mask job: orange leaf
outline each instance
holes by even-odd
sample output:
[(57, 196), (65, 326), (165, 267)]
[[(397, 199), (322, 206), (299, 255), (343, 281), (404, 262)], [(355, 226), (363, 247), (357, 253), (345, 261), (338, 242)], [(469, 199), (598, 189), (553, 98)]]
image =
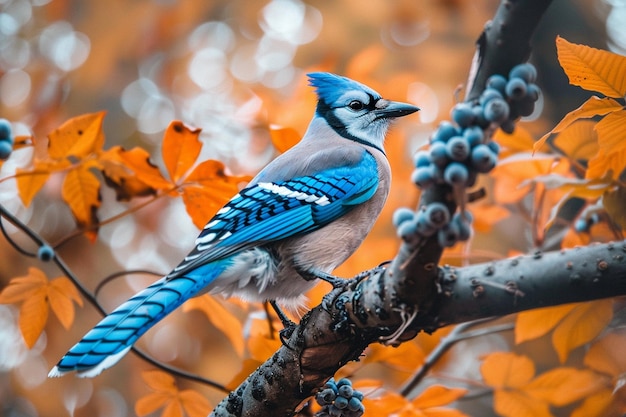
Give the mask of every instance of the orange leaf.
[(270, 336), (268, 333), (268, 325), (266, 320), (262, 319), (253, 319), (250, 330), (250, 335), (247, 339), (247, 347), (251, 357), (259, 362), (263, 362), (277, 351), (282, 345), (279, 338), (275, 335)]
[(215, 298), (208, 294), (190, 299), (183, 306), (183, 311), (188, 311), (194, 309), (198, 309), (203, 312), (212, 324), (226, 336), (239, 356), (243, 356), (244, 347), (243, 330), (241, 322)]
[(247, 379), (249, 375), (265, 362), (254, 359), (244, 359), (241, 365), (240, 371), (236, 373), (226, 385), (227, 389), (232, 391), (236, 389), (241, 383)]
[(142, 378), (147, 385), (154, 390), (158, 392), (162, 392), (175, 393), (178, 391), (174, 377), (170, 374), (162, 371), (154, 370), (142, 372)]
[(193, 186), (184, 186), (182, 197), (187, 212), (191, 218), (194, 224), (198, 229), (202, 229), (215, 214), (228, 200), (221, 202), (221, 200), (217, 200), (215, 193), (211, 190), (203, 187)]
[(49, 140), (48, 153), (51, 159), (63, 159), (72, 156), (80, 159), (101, 149), (104, 143), (104, 135), (102, 129), (102, 122), (106, 112), (98, 112), (75, 117), (63, 123), (60, 127), (48, 135)]
[(5, 304), (16, 303), (27, 299), (34, 295), (38, 291), (47, 284), (47, 277), (42, 271), (34, 267), (30, 267), (26, 276), (13, 278), (0, 294), (0, 304)]
[(427, 388), (417, 398), (412, 401), (413, 405), (421, 409), (426, 409), (446, 405), (457, 400), (462, 397), (467, 393), (467, 389), (453, 388), (449, 388), (439, 385), (434, 385)]
[(515, 343), (519, 344), (526, 341), (538, 338), (546, 334), (550, 331), (568, 314), (576, 307), (576, 304), (568, 304), (558, 306), (536, 309), (519, 313), (516, 318), (515, 330)]
[(52, 280), (49, 282), (48, 297), (50, 307), (65, 329), (69, 329), (74, 321), (74, 306), (72, 300), (82, 307), (83, 303), (74, 284), (67, 277), (60, 277)]
[(44, 328), (47, 321), (49, 309), (47, 299), (45, 287), (41, 287), (33, 294), (28, 298), (24, 300), (20, 309), (19, 320), (19, 326), (25, 342), (28, 348), (32, 348), (36, 342)]
[(210, 412), (212, 408), (210, 402), (206, 398), (196, 391), (192, 390), (186, 390), (181, 392), (179, 396), (182, 406), (186, 413), (190, 417), (206, 417)]
[(613, 396), (610, 390), (605, 389), (584, 399), (581, 405), (573, 411), (570, 417), (604, 417), (608, 414), (605, 412), (613, 400)]
[(493, 139), (505, 149), (500, 154), (501, 158), (508, 155), (507, 151), (524, 152), (532, 152), (535, 141), (529, 131), (518, 125), (511, 134), (506, 133), (501, 129), (497, 129), (494, 134)]
[(571, 43), (559, 36), (556, 41), (558, 57), (560, 63), (567, 75), (571, 84), (579, 86), (587, 90), (597, 91), (609, 97), (623, 98), (626, 94), (626, 57), (587, 46)]
[(201, 129), (191, 129), (185, 125), (180, 121), (172, 121), (165, 132), (162, 144), (162, 152), (164, 163), (173, 182), (177, 183), (192, 166), (195, 162), (202, 148), (202, 143), (198, 139)]
[(588, 120), (581, 120), (564, 129), (558, 134), (553, 143), (563, 154), (574, 160), (588, 160), (596, 154), (599, 149), (594, 128), (596, 124), (592, 121)]
[(597, 123), (595, 129), (597, 133), (598, 145), (608, 154), (624, 149), (626, 146), (626, 135), (623, 128), (626, 123), (626, 110), (622, 110), (610, 113)]
[(425, 355), (421, 348), (414, 342), (410, 341), (402, 344), (397, 347), (385, 346), (381, 344), (374, 344), (369, 346), (367, 354), (362, 362), (366, 363), (383, 363), (391, 366), (395, 369), (405, 372), (412, 372), (424, 362)]
[(622, 187), (619, 187), (615, 190), (606, 192), (603, 197), (603, 204), (607, 213), (611, 218), (611, 220), (620, 226), (622, 230), (626, 229), (626, 212), (623, 207), (626, 207), (626, 189)]
[(566, 115), (551, 131), (547, 133), (534, 144), (533, 148), (535, 152), (538, 151), (551, 134), (560, 132), (564, 130), (579, 119), (590, 118), (600, 115), (605, 115), (614, 111), (621, 110), (623, 107), (616, 101), (610, 98), (600, 98), (596, 96), (592, 96), (579, 107)]
[(474, 219), (473, 227), (476, 232), (483, 233), (488, 233), (496, 223), (508, 217), (510, 214), (509, 210), (502, 206), (493, 204), (480, 204), (469, 207)]
[(494, 409), (499, 416), (508, 417), (553, 417), (553, 414), (550, 412), (548, 403), (544, 401), (539, 401), (529, 397), (522, 392), (516, 391), (512, 391), (496, 390), (493, 397)]
[(65, 202), (69, 205), (74, 216), (79, 226), (88, 229), (86, 233), (91, 240), (95, 240), (97, 229), (91, 227), (98, 223), (96, 212), (101, 203), (100, 192), (100, 183), (97, 178), (85, 163), (68, 172), (63, 183), (62, 196)]
[(127, 150), (120, 147), (116, 147), (106, 152), (118, 152), (117, 158), (127, 167), (135, 173), (137, 179), (146, 184), (158, 190), (169, 189), (174, 188), (174, 184), (166, 180), (162, 175), (158, 168), (150, 162), (150, 157), (148, 153), (145, 149), (137, 147)]
[[(118, 201), (127, 201), (134, 197), (152, 195), (157, 191), (152, 187), (139, 179), (135, 173), (122, 159), (120, 155), (126, 152), (121, 146), (116, 146), (108, 150), (100, 153), (97, 161), (108, 186), (115, 189)], [(160, 172), (156, 171), (160, 177)]]
[(25, 206), (29, 206), (34, 197), (46, 183), (51, 173), (68, 168), (71, 164), (68, 159), (58, 162), (40, 161), (36, 161), (31, 170), (19, 169), (16, 170), (16, 178), (18, 191), (21, 199)]
[(385, 416), (392, 415), (400, 410), (404, 407), (409, 404), (408, 400), (403, 396), (396, 393), (390, 392), (376, 398), (365, 397), (363, 400), (363, 404), (366, 410), (365, 416)]
[(177, 398), (174, 398), (166, 405), (162, 413), (162, 417), (183, 417), (183, 411), (182, 406)]
[(496, 388), (518, 388), (522, 387), (531, 381), (535, 373), (534, 363), (530, 358), (512, 353), (506, 352), (497, 352), (488, 355), (484, 360), (480, 368), (483, 379), (487, 385)]
[(282, 153), (286, 152), (289, 149), (294, 146), (300, 141), (301, 137), (299, 133), (295, 129), (287, 127), (283, 127), (275, 125), (271, 125), (269, 130), (272, 143), (277, 150)]
[(616, 152), (612, 152), (609, 154), (600, 149), (596, 155), (596, 156), (589, 160), (588, 167), (585, 177), (589, 179), (600, 178), (604, 177), (607, 173), (611, 172), (611, 178), (615, 180), (619, 179), (620, 175), (626, 167), (626, 148)]
[(171, 399), (171, 395), (167, 393), (161, 392), (154, 392), (148, 394), (145, 396), (138, 399), (135, 404), (135, 414), (141, 417), (142, 416), (152, 413), (160, 408), (164, 407)]
[(560, 407), (568, 405), (602, 389), (604, 385), (602, 378), (590, 371), (566, 367), (562, 367), (553, 369), (542, 374), (529, 383), (523, 390), (534, 398), (543, 400), (554, 406)]
[(608, 299), (578, 304), (559, 324), (556, 328), (552, 336), (552, 341), (561, 363), (565, 362), (570, 351), (577, 347), (589, 342), (600, 334), (613, 317), (613, 301)]
[(584, 364), (592, 369), (610, 376), (616, 378), (626, 372), (626, 355), (623, 354), (623, 347), (626, 346), (626, 334), (620, 334), (610, 333), (591, 346), (584, 358)]

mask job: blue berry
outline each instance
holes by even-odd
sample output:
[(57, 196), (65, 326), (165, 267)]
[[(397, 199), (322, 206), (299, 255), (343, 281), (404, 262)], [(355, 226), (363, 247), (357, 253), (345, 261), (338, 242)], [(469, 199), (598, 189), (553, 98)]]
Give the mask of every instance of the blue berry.
[(446, 168), (444, 172), (444, 179), (448, 184), (455, 185), (465, 185), (467, 182), (469, 174), (467, 167), (463, 164), (458, 162), (451, 162)]
[(487, 147), (496, 155), (498, 155), (500, 151), (500, 146), (497, 142), (493, 141), (489, 141), (491, 142), (487, 143)]
[(468, 143), (470, 147), (474, 147), (479, 144), (482, 143), (484, 135), (483, 131), (480, 127), (476, 126), (472, 126), (465, 129), (463, 133), (463, 137), (465, 138)]
[(522, 79), (518, 77), (514, 77), (509, 80), (506, 85), (506, 92), (505, 90), (507, 96), (514, 100), (521, 100), (526, 96), (527, 92), (527, 86), (526, 82)]
[(353, 394), (353, 398), (355, 398), (359, 400), (359, 401), (363, 400), (364, 396), (363, 392), (356, 390)]
[(336, 395), (332, 388), (327, 388), (317, 393), (316, 398), (317, 403), (322, 406), (326, 405), (331, 404), (335, 401)]
[(392, 217), (392, 221), (393, 225), (397, 228), (401, 224), (407, 221), (411, 221), (415, 218), (415, 213), (410, 209), (403, 207), (399, 207), (401, 208), (396, 209)]
[(505, 100), (501, 98), (493, 98), (485, 103), (484, 108), (484, 114), (486, 119), (491, 122), (500, 123), (507, 119), (509, 115), (509, 107)]
[(420, 150), (414, 154), (413, 161), (414, 159), (414, 166), (417, 168), (424, 167), (430, 165), (430, 156), (429, 152), (424, 150)]
[(444, 248), (453, 246), (459, 239), (459, 233), (458, 226), (454, 223), (449, 223), (439, 230), (437, 238), (440, 246)]
[(458, 240), (465, 241), (469, 239), (471, 235), (470, 219), (464, 216), (469, 212), (464, 212), (462, 213), (456, 213), (453, 217), (452, 222), (455, 223), (458, 230)]
[(514, 132), (515, 128), (515, 124), (514, 120), (509, 119), (505, 119), (500, 125), (500, 129), (501, 127), (502, 131), (508, 134), (512, 134)]
[(503, 94), (505, 93), (505, 88), (507, 83), (507, 79), (503, 76), (498, 74), (494, 74), (487, 79), (486, 86), (487, 88), (491, 88), (496, 90)]
[(464, 161), (469, 155), (470, 151), (470, 147), (468, 141), (464, 137), (460, 136), (456, 136), (451, 138), (446, 145), (446, 149), (448, 157), (452, 160), (457, 161)]
[(527, 83), (532, 83), (536, 82), (537, 72), (535, 68), (532, 64), (526, 63), (525, 63), (514, 66), (509, 73), (509, 79), (513, 78), (518, 77), (522, 79)]
[(397, 228), (397, 235), (406, 242), (410, 242), (413, 238), (417, 232), (417, 219), (410, 221), (406, 221), (400, 224)]
[(411, 179), (417, 185), (424, 190), (434, 184), (436, 180), (436, 176), (435, 167), (431, 165), (427, 166), (418, 168), (413, 171)]
[(433, 142), (430, 147), (430, 154), (431, 160), (436, 166), (443, 167), (447, 165), (448, 161), (446, 144), (442, 142)]
[(4, 140), (9, 141), (13, 141), (11, 124), (10, 123), (7, 119), (1, 118), (0, 119), (0, 140)]
[(537, 101), (539, 97), (540, 93), (540, 88), (535, 84), (531, 83), (527, 85), (527, 91), (526, 93), (528, 98), (529, 98), (533, 101)]
[(489, 121), (487, 121), (484, 115), (484, 110), (482, 106), (478, 104), (472, 107), (472, 110), (474, 114), (476, 126), (477, 125), (481, 127), (486, 127), (489, 125)]
[(427, 205), (423, 212), (426, 222), (433, 227), (438, 228), (449, 222), (450, 218), (450, 213), (447, 207), (442, 203), (436, 202), (432, 202)]
[(417, 233), (424, 237), (428, 237), (431, 236), (437, 232), (437, 227), (433, 225), (423, 212), (419, 212), (415, 220), (415, 225)]
[(479, 103), (483, 106), (488, 102), (494, 99), (503, 99), (503, 95), (497, 90), (493, 88), (486, 88), (482, 93), (479, 99)]
[(12, 144), (8, 141), (4, 140), (0, 140), (0, 160), (4, 160), (8, 159), (12, 151)]
[(347, 399), (351, 398), (353, 394), (354, 391), (351, 385), (343, 385), (339, 387), (339, 391), (338, 394), (343, 397)]
[(434, 133), (432, 137), (431, 142), (446, 142), (452, 137), (458, 134), (458, 130), (451, 122), (447, 121), (442, 121), (439, 125), (437, 129)]
[(574, 228), (576, 232), (580, 233), (584, 233), (589, 231), (589, 225), (586, 219), (582, 218), (578, 218), (580, 219), (577, 219), (574, 225)]
[(54, 249), (48, 245), (44, 244), (38, 248), (37, 257), (42, 261), (47, 262), (53, 259), (55, 252), (54, 254)]
[(348, 404), (348, 399), (344, 397), (340, 396), (339, 396), (335, 399), (334, 403), (335, 407), (339, 408), (341, 410), (347, 408)]
[(471, 155), (471, 161), (472, 165), (478, 172), (482, 173), (486, 173), (495, 167), (497, 161), (497, 157), (493, 151), (486, 145), (480, 144), (473, 149)]
[(451, 114), (452, 120), (458, 124), (459, 126), (464, 127), (469, 126), (474, 120), (474, 115), (472, 111), (472, 106), (467, 103), (458, 103), (451, 109)]
[(519, 115), (524, 117), (529, 116), (533, 113), (535, 105), (535, 101), (530, 98), (532, 97), (526, 96), (516, 104), (517, 112), (518, 110)]
[(361, 399), (354, 397), (353, 397), (349, 399), (348, 404), (348, 410), (355, 412), (362, 412), (364, 411), (364, 407), (361, 401), (362, 397)]

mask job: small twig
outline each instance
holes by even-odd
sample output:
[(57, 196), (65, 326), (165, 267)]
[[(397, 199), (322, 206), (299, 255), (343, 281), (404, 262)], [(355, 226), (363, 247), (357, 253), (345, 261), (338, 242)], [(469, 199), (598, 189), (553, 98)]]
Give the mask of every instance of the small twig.
[(111, 274), (100, 281), (94, 290), (94, 297), (97, 298), (100, 292), (105, 285), (118, 278), (126, 275), (137, 274), (143, 274), (152, 275), (160, 277), (164, 276), (164, 274), (160, 274), (156, 272), (147, 270), (130, 270), (126, 271), (122, 271)]
[(400, 392), (403, 396), (408, 396), (411, 392), (422, 380), (439, 359), (455, 344), (460, 341), (482, 336), (494, 333), (511, 330), (515, 326), (511, 323), (506, 323), (499, 325), (478, 329), (470, 332), (466, 331), (477, 325), (485, 323), (495, 319), (489, 318), (460, 324), (455, 327), (450, 334), (444, 337), (434, 350), (429, 354), (424, 363), (410, 379), (405, 383)]

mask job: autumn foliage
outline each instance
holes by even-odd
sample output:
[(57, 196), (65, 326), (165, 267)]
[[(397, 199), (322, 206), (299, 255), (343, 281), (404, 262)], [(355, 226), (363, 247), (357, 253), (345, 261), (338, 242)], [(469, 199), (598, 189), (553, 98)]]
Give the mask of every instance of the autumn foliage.
[[(626, 336), (619, 324), (622, 301), (609, 299), (537, 309), (499, 320), (509, 328), (484, 332), (493, 344), (487, 352), (468, 344), (467, 353), (456, 347), (445, 357), (440, 347), (468, 342), (461, 338), (450, 342), (454, 329), (442, 329), (431, 335), (422, 335), (395, 348), (378, 345), (368, 347), (362, 360), (343, 367), (340, 376), (353, 378), (355, 388), (365, 393), (366, 416), (433, 417), (469, 417), (488, 409), (491, 414), (504, 417), (574, 417), (619, 416), (625, 412)], [(618, 54), (556, 38), (558, 61), (571, 84), (589, 92), (590, 96), (556, 124), (543, 121), (528, 129), (521, 122), (512, 134), (494, 133), (502, 149), (497, 168), (476, 187), (486, 189), (487, 198), (468, 204), (474, 218), (474, 240), (445, 250), (442, 262), (460, 265), (480, 260), (501, 258), (537, 248), (566, 248), (622, 238), (626, 225), (624, 175), (626, 167), (626, 142), (623, 128), (626, 124), (626, 57)], [(202, 156), (211, 143), (200, 137), (202, 130), (173, 120), (161, 134), (158, 151), (145, 146), (110, 145), (104, 133), (105, 111), (71, 117), (46, 136), (17, 135), (12, 154), (33, 153), (27, 164), (0, 173), (0, 182), (13, 185), (23, 207), (28, 208), (39, 199), (50, 198), (46, 186), (56, 181), (58, 194), (53, 196), (64, 204), (75, 222), (75, 229), (60, 238), (53, 250), (61, 254), (62, 246), (85, 238), (96, 249), (101, 228), (165, 201), (182, 203), (192, 224), (198, 229), (251, 178), (254, 170)], [(280, 347), (279, 322), (265, 315), (263, 306), (203, 295), (183, 304), (179, 326), (188, 321), (188, 338), (198, 339), (191, 344), (200, 365), (188, 371), (214, 383), (197, 383), (165, 369), (141, 368), (133, 363), (130, 396), (136, 416), (206, 416), (225, 391), (233, 389)], [(64, 348), (78, 336), (75, 307), (103, 302), (91, 291), (45, 267), (30, 266), (1, 282), (0, 304), (16, 306), (16, 325), (27, 349), (36, 349), (37, 340), (62, 338)], [(416, 201), (417, 192), (408, 179), (412, 169), (409, 154), (427, 143), (406, 138), (426, 135), (403, 126), (393, 133), (387, 147), (396, 182), (388, 205), (370, 239), (338, 272), (352, 275), (392, 256), (398, 243), (389, 222), (394, 207)], [(298, 141), (314, 104), (306, 86), (301, 83), (289, 97), (280, 100), (259, 88), (266, 118), (254, 127), (266, 140), (272, 156), (287, 150)], [(332, 54), (322, 63), (309, 68), (342, 71), (394, 97), (412, 91), (425, 109), (436, 94), (417, 82), (410, 71), (396, 69), (386, 78), (375, 75), (387, 52), (381, 45), (369, 45), (342, 66)], [(402, 390), (403, 383), (425, 365), (430, 371), (417, 390)], [(102, 215), (105, 195), (112, 195), (125, 209), (104, 219)], [(218, 368), (220, 358), (206, 359), (217, 344), (232, 356)], [(318, 303), (328, 289), (320, 285), (309, 294), (309, 307)], [(501, 225), (524, 229), (525, 239), (514, 240)], [(295, 103), (308, 103), (306, 110), (290, 112)], [(50, 311), (66, 333), (58, 336)], [(475, 396), (488, 398), (487, 405), (471, 403)], [(44, 384), (64, 384), (57, 379)], [(211, 367), (221, 370), (212, 376)]]

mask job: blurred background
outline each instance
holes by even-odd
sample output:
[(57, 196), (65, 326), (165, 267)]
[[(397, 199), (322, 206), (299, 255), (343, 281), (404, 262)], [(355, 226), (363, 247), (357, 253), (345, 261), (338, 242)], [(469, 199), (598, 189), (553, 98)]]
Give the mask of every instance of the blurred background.
[[(336, 72), (368, 84), (387, 98), (413, 102), (422, 108), (418, 115), (398, 122), (386, 144), (394, 173), (392, 194), (380, 221), (362, 248), (337, 273), (346, 277), (393, 257), (398, 244), (389, 217), (399, 205), (413, 207), (419, 194), (409, 180), (412, 153), (427, 142), (428, 136), (457, 100), (461, 100), (477, 37), (498, 6), (498, 1), (345, 0), (330, 2), (291, 0), (250, 1), (238, 0), (107, 0), (0, 0), (0, 116), (11, 121), (16, 134), (31, 134), (41, 139), (71, 116), (105, 110), (106, 149), (114, 145), (145, 147), (157, 165), (162, 165), (160, 143), (164, 130), (173, 118), (202, 129), (203, 150), (200, 159), (214, 158), (224, 162), (232, 173), (253, 175), (278, 153), (270, 141), (269, 126), (292, 127), (302, 135), (314, 111), (315, 96), (306, 84), (306, 72), (317, 70)], [(96, 379), (46, 379), (47, 372), (64, 352), (96, 322), (99, 316), (89, 304), (79, 309), (74, 326), (68, 332), (51, 316), (45, 332), (31, 351), (25, 347), (17, 326), (17, 307), (0, 305), (0, 416), (134, 416), (133, 403), (148, 391), (137, 370), (151, 369), (132, 355)], [(94, 245), (80, 235), (61, 246), (60, 254), (90, 289), (108, 275), (116, 271), (145, 268), (165, 274), (190, 250), (197, 232), (179, 199), (163, 199), (102, 228)], [(555, 0), (534, 38), (532, 61), (539, 69), (538, 83), (544, 92), (537, 109), (524, 126), (536, 140), (567, 112), (579, 106), (589, 93), (570, 85), (558, 64), (554, 40), (558, 33), (570, 41), (626, 54), (626, 2), (622, 0)], [(242, 358), (234, 352), (228, 340), (199, 313), (175, 313), (143, 338), (139, 345), (156, 357), (223, 383), (231, 381), (241, 368)], [(21, 204), (13, 181), (0, 182), (0, 202), (52, 243), (76, 230), (70, 211), (60, 199), (61, 176), (53, 176), (28, 209)], [(494, 226), (477, 235), (472, 247), (459, 247), (450, 252), (450, 263), (498, 258), (531, 247), (524, 234), (511, 233), (510, 224)], [(0, 242), (0, 288), (35, 264), (54, 278), (60, 271), (20, 255), (2, 238)], [(149, 283), (152, 277), (133, 276), (108, 284), (100, 295), (100, 302), (109, 310)], [(2, 178), (31, 163), (31, 150), (17, 151), (2, 167)], [(103, 188), (103, 204), (98, 214), (103, 220), (130, 206), (116, 202), (114, 192)], [(406, 370), (374, 369), (364, 373), (399, 385), (408, 374)], [(197, 389), (215, 405), (224, 393), (180, 380), (180, 385)], [(259, 307), (236, 307), (243, 323), (261, 311)], [(33, 244), (13, 227), (6, 227), (12, 238), (30, 249)], [(310, 295), (314, 303), (327, 288)]]

